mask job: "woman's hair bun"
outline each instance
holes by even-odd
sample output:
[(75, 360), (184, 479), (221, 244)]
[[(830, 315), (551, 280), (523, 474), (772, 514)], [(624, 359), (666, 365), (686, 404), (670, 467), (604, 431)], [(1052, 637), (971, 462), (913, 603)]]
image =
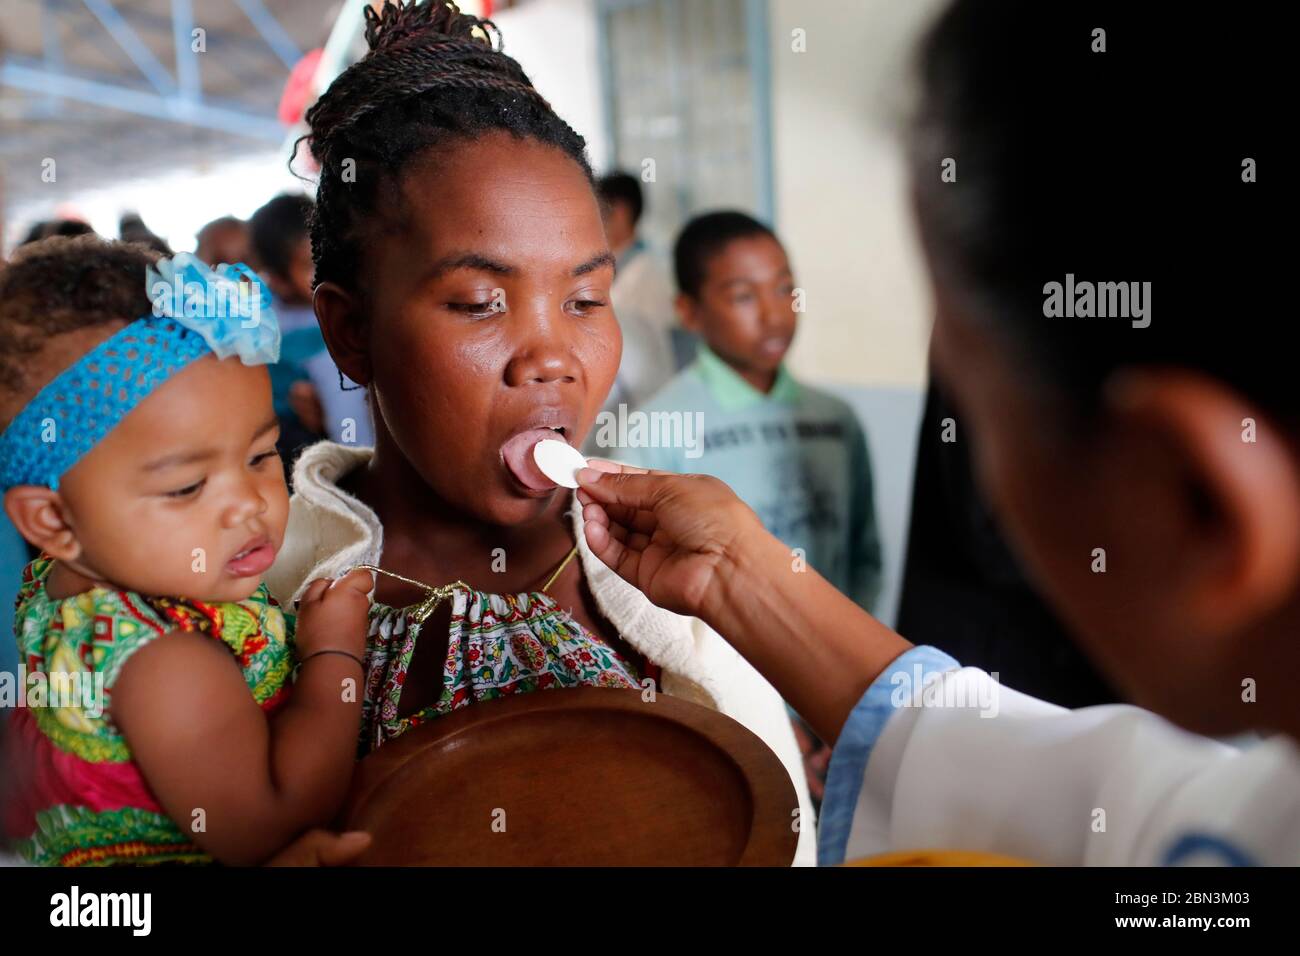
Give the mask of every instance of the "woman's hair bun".
[(378, 11), (371, 5), (364, 9), (366, 41), (370, 52), (378, 54), (408, 42), (451, 39), (481, 43), (495, 49), (500, 49), (500, 35), (495, 25), (489, 20), (461, 12), (453, 0), (430, 0), (424, 3), (417, 0), (387, 0)]
[(391, 0), (378, 10), (365, 7), (366, 37), (371, 51), (340, 74), (306, 114), (311, 152), (322, 166), (327, 165), (335, 144), (343, 145), (354, 156), (357, 146), (349, 141), (352, 131), (372, 116), (409, 99), (456, 90), (521, 97), (549, 111), (551, 107), (535, 89), (518, 63), (501, 51), (500, 33), (491, 21), (461, 12), (451, 0)]

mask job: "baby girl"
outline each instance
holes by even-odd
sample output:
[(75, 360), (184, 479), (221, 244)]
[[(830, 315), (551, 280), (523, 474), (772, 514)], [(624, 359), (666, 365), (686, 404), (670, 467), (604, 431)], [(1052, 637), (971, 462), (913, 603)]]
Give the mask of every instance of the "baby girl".
[[(360, 718), (359, 682), (371, 582), (365, 572), (310, 583), (300, 598), (296, 632), (260, 580), (283, 542), (288, 509), (266, 364), (277, 359), (280, 333), (255, 277), (242, 267), (220, 267), (216, 274), (188, 255), (160, 261), (144, 248), (80, 236), (47, 240), (23, 250), (0, 273), (0, 481), (6, 514), (39, 555), (25, 570), (15, 621), (25, 686), (35, 690), (9, 718), (4, 831), (25, 860), (52, 865), (263, 860), (305, 828), (330, 820), (342, 802), (352, 766)], [(68, 701), (53, 692), (72, 683), (84, 689)]]

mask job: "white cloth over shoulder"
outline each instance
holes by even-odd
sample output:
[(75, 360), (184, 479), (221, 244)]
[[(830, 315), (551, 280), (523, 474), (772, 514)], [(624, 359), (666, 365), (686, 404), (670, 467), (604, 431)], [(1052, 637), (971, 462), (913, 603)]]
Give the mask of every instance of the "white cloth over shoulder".
[(849, 719), (833, 754), (822, 818), (821, 863), (833, 863), (895, 850), (957, 849), (993, 852), (1043, 864), (1106, 865), (1243, 864), (1295, 865), (1300, 859), (1300, 753), (1291, 739), (1278, 737), (1243, 750), (1182, 731), (1156, 715), (1132, 706), (1108, 705), (1069, 711), (1002, 686), (981, 670), (964, 668), (933, 648), (919, 647), (899, 657), (871, 686)]

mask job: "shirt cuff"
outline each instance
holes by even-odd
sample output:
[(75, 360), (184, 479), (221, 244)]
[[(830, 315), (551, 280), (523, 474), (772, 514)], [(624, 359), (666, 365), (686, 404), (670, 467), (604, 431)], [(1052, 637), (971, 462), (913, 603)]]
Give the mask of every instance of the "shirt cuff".
[(919, 668), (922, 685), (933, 675), (959, 668), (959, 663), (944, 652), (929, 646), (917, 646), (902, 654), (883, 670), (854, 707), (841, 731), (831, 756), (818, 828), (818, 865), (837, 865), (843, 862), (857, 804), (867, 766), (876, 743), (896, 708), (894, 701), (898, 682), (892, 675), (902, 672), (906, 673), (910, 684)]

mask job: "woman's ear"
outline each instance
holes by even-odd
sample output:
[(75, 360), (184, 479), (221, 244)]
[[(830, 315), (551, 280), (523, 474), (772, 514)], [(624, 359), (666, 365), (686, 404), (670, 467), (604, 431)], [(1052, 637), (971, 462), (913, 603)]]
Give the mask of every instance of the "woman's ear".
[(1187, 625), (1213, 633), (1230, 633), (1274, 611), (1293, 598), (1300, 576), (1300, 459), (1284, 432), (1263, 412), (1219, 380), (1197, 372), (1171, 369), (1120, 372), (1107, 387), (1107, 405), (1119, 423), (1141, 429), (1179, 451), (1187, 492), (1179, 512), (1186, 527), (1182, 537), (1196, 553), (1180, 555), (1179, 565), (1192, 570), (1181, 583), (1179, 601), (1188, 616)]
[(323, 282), (316, 287), (313, 297), (314, 310), (328, 349), (338, 368), (354, 382), (364, 386), (370, 384), (371, 371), (367, 332), (354, 295), (334, 282)]
[(4, 509), (10, 520), (27, 542), (56, 559), (65, 562), (74, 561), (81, 556), (82, 549), (76, 534), (66, 519), (64, 504), (58, 492), (42, 486), (21, 485), (9, 489), (4, 495)]

